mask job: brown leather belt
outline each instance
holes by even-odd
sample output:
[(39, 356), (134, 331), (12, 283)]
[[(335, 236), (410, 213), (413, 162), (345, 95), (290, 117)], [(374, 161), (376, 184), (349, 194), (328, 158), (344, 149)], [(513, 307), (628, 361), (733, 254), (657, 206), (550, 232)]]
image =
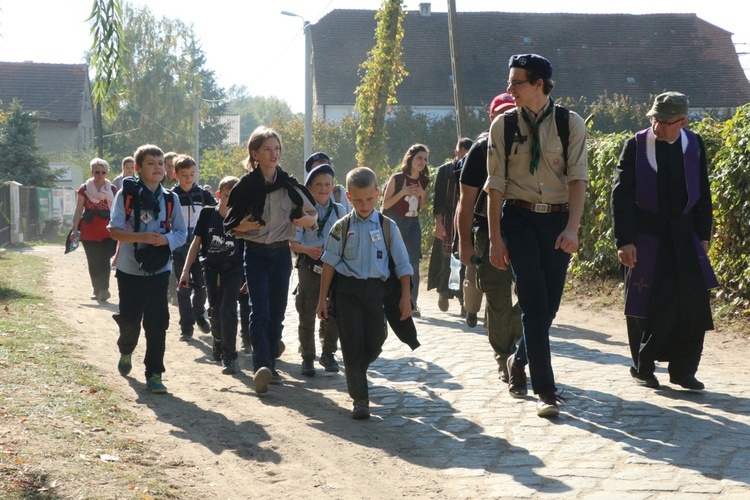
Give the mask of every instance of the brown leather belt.
[(509, 199), (504, 201), (509, 205), (520, 207), (533, 212), (538, 213), (567, 212), (569, 211), (569, 207), (567, 203), (561, 204), (534, 203), (516, 199)]

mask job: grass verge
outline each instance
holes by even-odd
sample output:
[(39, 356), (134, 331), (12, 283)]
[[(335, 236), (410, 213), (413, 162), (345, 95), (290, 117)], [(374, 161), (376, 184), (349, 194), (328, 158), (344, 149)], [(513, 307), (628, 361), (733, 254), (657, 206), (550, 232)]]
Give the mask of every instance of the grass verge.
[(121, 408), (122, 402), (93, 367), (83, 361), (80, 334), (71, 331), (58, 321), (46, 296), (44, 261), (36, 256), (15, 252), (0, 252), (0, 497), (8, 499), (105, 498), (175, 498), (180, 496), (179, 488), (162, 473), (158, 465), (160, 458), (141, 442), (128, 436), (128, 431), (141, 424), (134, 413)]

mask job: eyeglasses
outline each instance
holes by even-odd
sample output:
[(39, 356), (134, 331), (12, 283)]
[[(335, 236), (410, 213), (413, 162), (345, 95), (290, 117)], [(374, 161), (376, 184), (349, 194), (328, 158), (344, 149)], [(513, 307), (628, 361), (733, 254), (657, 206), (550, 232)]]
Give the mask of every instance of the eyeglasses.
[(660, 119), (653, 117), (651, 119), (651, 123), (655, 125), (666, 126), (670, 126), (675, 124), (685, 119), (683, 118), (679, 118), (674, 120), (670, 122)]
[(106, 175), (107, 173), (107, 171), (93, 171), (93, 174), (100, 175)]
[(529, 82), (529, 80), (512, 80), (507, 82), (508, 88), (515, 87), (519, 87), (519, 86)]

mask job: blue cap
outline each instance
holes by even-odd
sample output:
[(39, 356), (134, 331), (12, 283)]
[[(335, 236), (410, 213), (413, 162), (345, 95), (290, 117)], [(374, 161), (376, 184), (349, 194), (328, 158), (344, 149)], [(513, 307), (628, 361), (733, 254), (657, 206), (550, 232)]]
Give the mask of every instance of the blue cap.
[(537, 54), (518, 54), (510, 57), (509, 64), (509, 68), (520, 68), (536, 72), (544, 77), (548, 78), (552, 78), (552, 66), (549, 60)]
[(312, 168), (312, 165), (316, 162), (324, 160), (326, 163), (330, 163), (330, 157), (326, 153), (322, 152), (316, 152), (309, 156), (305, 162), (305, 172), (309, 173)]

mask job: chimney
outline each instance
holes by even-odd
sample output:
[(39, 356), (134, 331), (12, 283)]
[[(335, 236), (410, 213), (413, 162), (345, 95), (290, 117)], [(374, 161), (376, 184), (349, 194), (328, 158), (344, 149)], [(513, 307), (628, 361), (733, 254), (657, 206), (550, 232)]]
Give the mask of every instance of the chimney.
[(431, 3), (427, 2), (425, 2), (419, 4), (420, 14), (423, 17), (430, 17), (431, 13)]

